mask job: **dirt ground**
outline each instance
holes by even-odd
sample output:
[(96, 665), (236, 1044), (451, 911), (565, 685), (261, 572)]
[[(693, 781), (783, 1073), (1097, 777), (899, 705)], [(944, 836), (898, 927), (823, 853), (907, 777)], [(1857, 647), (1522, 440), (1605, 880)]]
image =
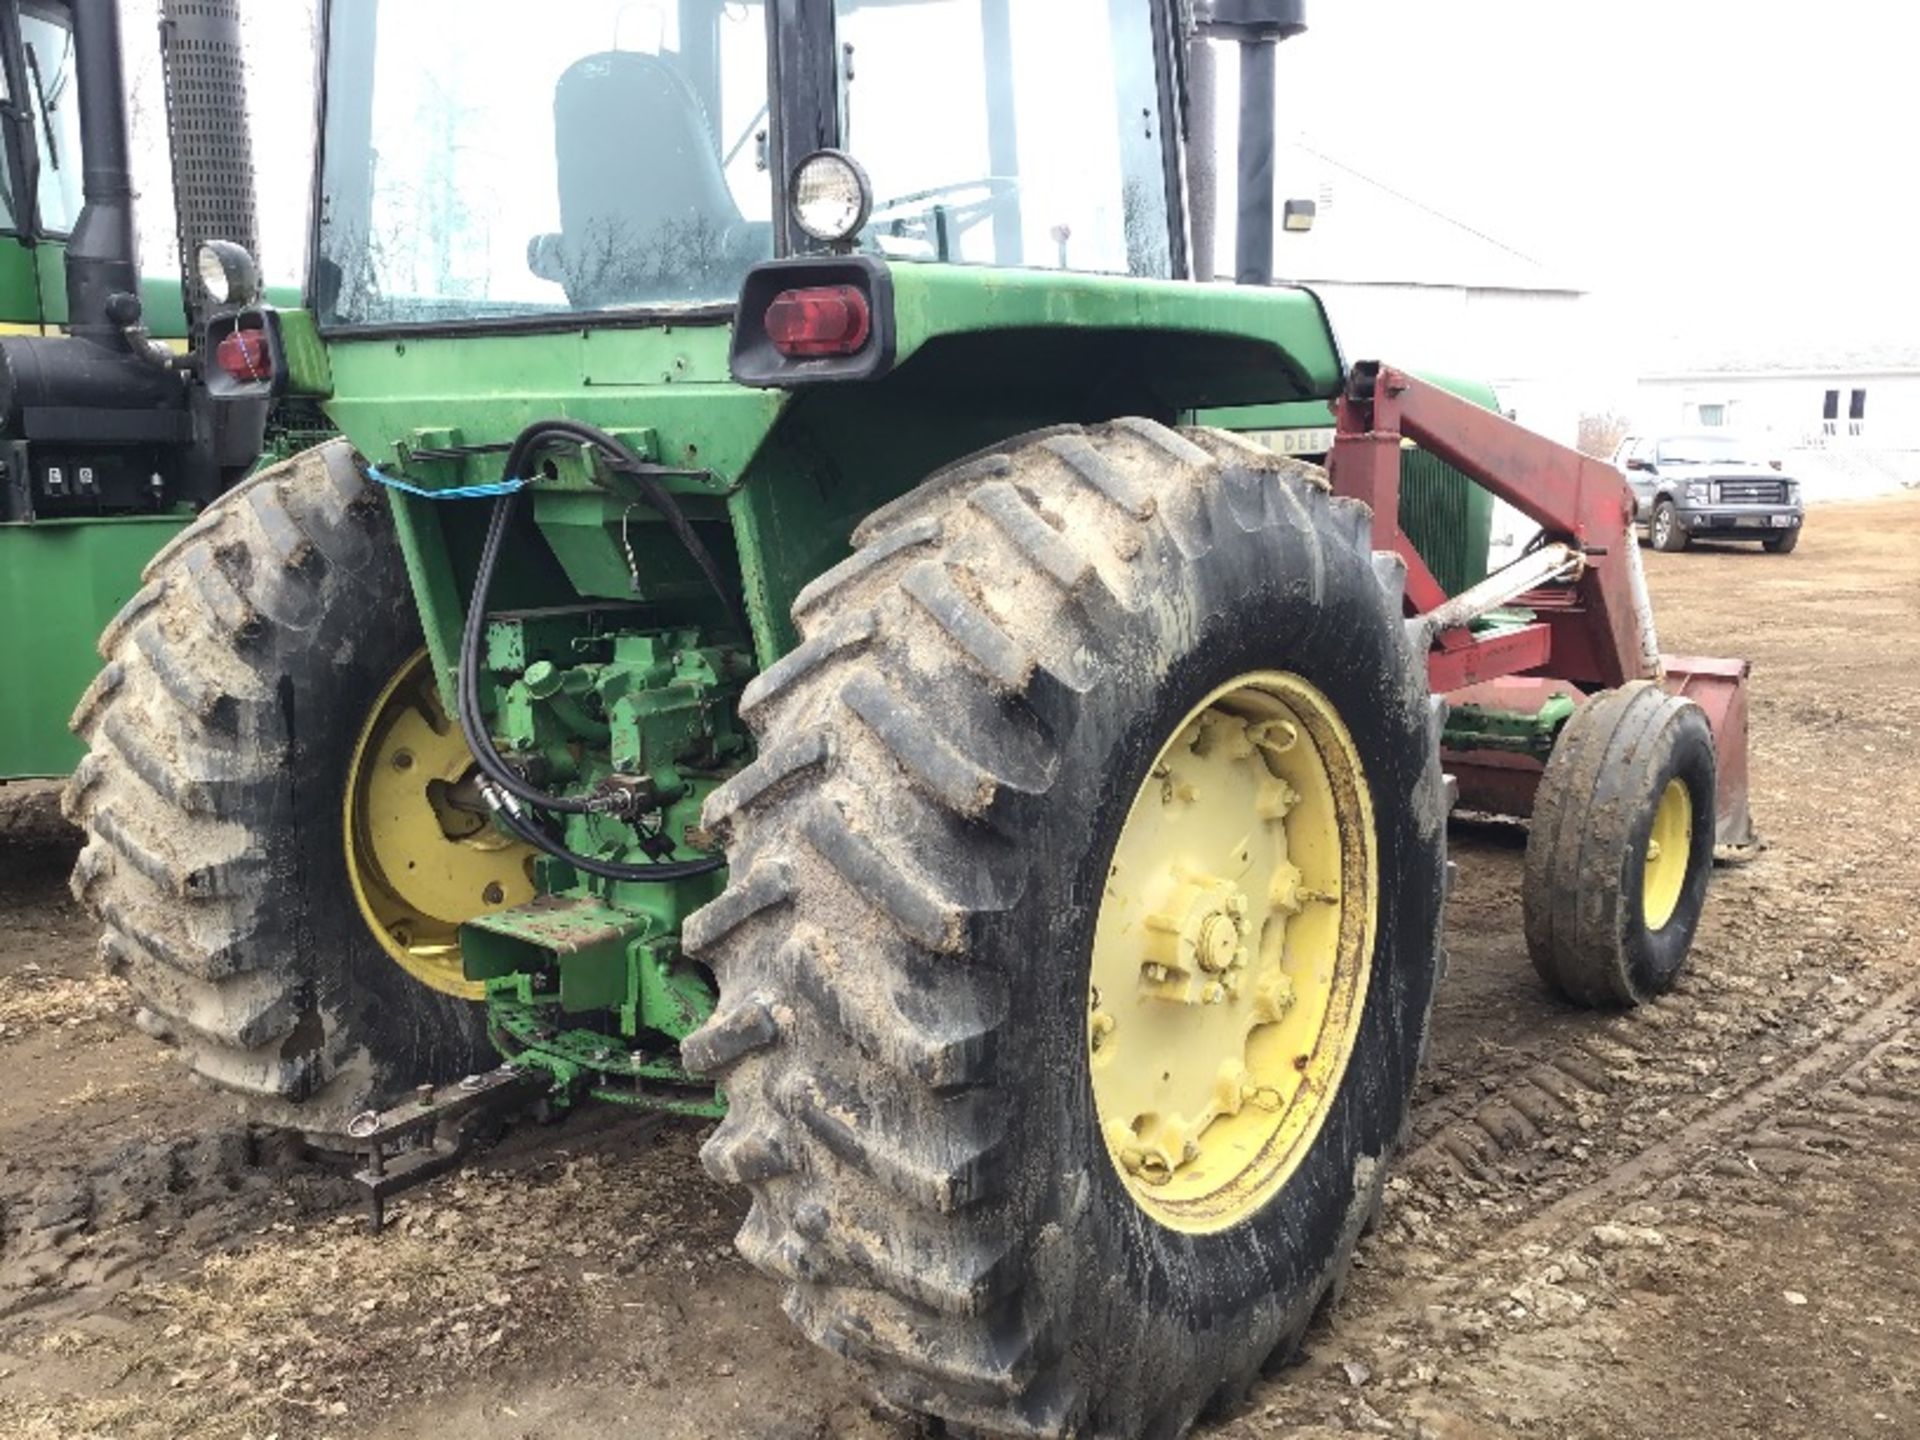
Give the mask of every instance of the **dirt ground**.
[[(1441, 1440), (1920, 1436), (1920, 609), (1920, 495), (1819, 507), (1792, 557), (1734, 548), (1646, 557), (1667, 649), (1753, 658), (1753, 810), (1772, 848), (1753, 865), (1719, 873), (1689, 975), (1672, 998), (1628, 1017), (1576, 1013), (1543, 996), (1524, 955), (1516, 893), (1523, 838), (1516, 826), (1459, 827), (1451, 963), (1412, 1141), (1343, 1304), (1297, 1366), (1263, 1383), (1243, 1410), (1202, 1433), (1217, 1437), (1375, 1434)], [(790, 1333), (774, 1291), (730, 1247), (741, 1204), (697, 1167), (702, 1127), (601, 1113), (511, 1138), (476, 1165), (396, 1203), (389, 1231), (370, 1237), (343, 1179), (184, 1083), (161, 1048), (123, 1027), (117, 984), (97, 975), (90, 932), (64, 890), (74, 847), (44, 795), (14, 789), (0, 805), (0, 1437), (548, 1437), (587, 1435), (905, 1440), (917, 1431), (869, 1410), (836, 1367)]]

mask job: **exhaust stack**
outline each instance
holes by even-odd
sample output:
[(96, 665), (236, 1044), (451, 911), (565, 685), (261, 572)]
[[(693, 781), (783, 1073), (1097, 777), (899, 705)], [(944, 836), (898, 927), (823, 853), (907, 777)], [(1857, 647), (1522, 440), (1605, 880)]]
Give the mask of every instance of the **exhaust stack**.
[(123, 83), (118, 7), (110, 2), (74, 5), (72, 18), (81, 143), (84, 154), (83, 205), (67, 244), (65, 264), (70, 328), (74, 335), (114, 342), (121, 329), (109, 316), (109, 303), (114, 294), (139, 294), (138, 256)]
[(257, 262), (259, 256), (253, 166), (238, 0), (162, 0), (161, 38), (167, 115), (185, 302), (197, 335), (214, 303), (199, 280), (196, 259), (200, 246), (208, 240), (226, 240), (242, 245)]
[(1236, 282), (1247, 285), (1268, 285), (1274, 277), (1274, 155), (1277, 125), (1275, 49), (1279, 42), (1305, 31), (1304, 0), (1212, 0), (1199, 14), (1199, 29), (1204, 36), (1239, 42), (1240, 51), (1240, 103), (1237, 168), (1238, 208), (1236, 242)]

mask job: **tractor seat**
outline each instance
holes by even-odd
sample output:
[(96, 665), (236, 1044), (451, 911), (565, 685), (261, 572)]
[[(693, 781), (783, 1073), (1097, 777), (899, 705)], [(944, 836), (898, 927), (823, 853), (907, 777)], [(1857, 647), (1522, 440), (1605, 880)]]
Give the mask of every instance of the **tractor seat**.
[(568, 67), (556, 85), (554, 106), (561, 230), (557, 237), (536, 237), (528, 258), (536, 273), (563, 286), (573, 307), (589, 308), (718, 299), (735, 292), (750, 265), (770, 252), (770, 234), (745, 222), (727, 184), (715, 136), (701, 102), (674, 55), (616, 51), (587, 56)]

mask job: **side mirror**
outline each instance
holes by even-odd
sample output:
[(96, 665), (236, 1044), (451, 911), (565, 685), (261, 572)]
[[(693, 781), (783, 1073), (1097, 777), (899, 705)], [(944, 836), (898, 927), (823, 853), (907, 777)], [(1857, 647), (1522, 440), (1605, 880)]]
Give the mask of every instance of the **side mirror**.
[(1654, 468), (1651, 461), (1643, 457), (1630, 457), (1625, 463), (1625, 468), (1630, 471), (1651, 472)]
[(527, 245), (527, 264), (530, 271), (536, 278), (556, 284), (566, 284), (566, 269), (562, 236), (556, 232), (533, 235)]

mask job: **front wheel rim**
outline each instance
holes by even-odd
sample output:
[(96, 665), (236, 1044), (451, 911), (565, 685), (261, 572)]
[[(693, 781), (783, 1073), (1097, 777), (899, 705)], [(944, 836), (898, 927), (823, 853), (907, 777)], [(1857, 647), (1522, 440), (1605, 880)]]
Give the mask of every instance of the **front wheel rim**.
[(1678, 907), (1692, 859), (1693, 804), (1690, 789), (1677, 776), (1664, 785), (1651, 823), (1645, 856), (1642, 891), (1643, 915), (1648, 930), (1659, 931), (1670, 922)]
[(1218, 686), (1175, 727), (1139, 788), (1115, 848), (1096, 925), (1089, 979), (1087, 1045), (1095, 1109), (1111, 1162), (1135, 1204), (1160, 1225), (1190, 1234), (1222, 1231), (1258, 1213), (1294, 1175), (1326, 1119), (1351, 1057), (1371, 974), (1379, 868), (1372, 805), (1357, 748), (1330, 699), (1297, 674), (1262, 670)]

